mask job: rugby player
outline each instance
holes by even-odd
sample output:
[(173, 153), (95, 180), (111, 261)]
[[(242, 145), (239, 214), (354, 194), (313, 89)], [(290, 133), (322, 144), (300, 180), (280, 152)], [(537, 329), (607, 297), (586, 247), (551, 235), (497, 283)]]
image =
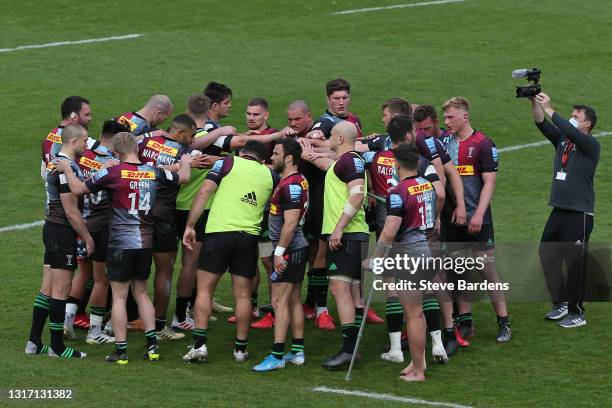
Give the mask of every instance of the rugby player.
[(442, 145), (446, 145), (451, 134), (448, 130), (440, 127), (437, 111), (433, 105), (419, 105), (414, 109), (413, 114), (416, 130), (428, 136), (434, 137), (441, 141)]
[(90, 180), (83, 182), (78, 179), (68, 165), (61, 165), (72, 192), (77, 195), (94, 194), (104, 189), (111, 195), (111, 213), (107, 265), (107, 272), (113, 295), (113, 302), (111, 316), (116, 339), (114, 352), (107, 355), (106, 361), (123, 365), (128, 364), (127, 349), (127, 322), (126, 301), (130, 286), (144, 326), (147, 345), (144, 357), (149, 360), (158, 360), (160, 356), (155, 327), (155, 311), (147, 292), (147, 280), (150, 273), (154, 237), (153, 218), (150, 211), (155, 208), (156, 199), (161, 186), (176, 186), (189, 180), (191, 156), (186, 154), (181, 158), (178, 174), (148, 165), (140, 162), (138, 145), (134, 135), (123, 132), (115, 135), (112, 149), (122, 161), (119, 165), (98, 171)]
[[(270, 204), (269, 229), (274, 248), (274, 271), (271, 277), (271, 298), (275, 316), (274, 341), (271, 354), (252, 370), (262, 372), (283, 368), (286, 361), (300, 366), (305, 363), (304, 346), (304, 316), (300, 298), (301, 287), (308, 258), (308, 243), (303, 235), (302, 227), (308, 205), (308, 182), (297, 170), (301, 155), (301, 147), (296, 140), (287, 138), (276, 143), (272, 155), (274, 170), (281, 176), (281, 180), (273, 193)], [(286, 333), (291, 322), (293, 340), (290, 352), (284, 356)]]
[[(419, 163), (419, 153), (417, 147), (410, 143), (401, 143), (394, 150), (396, 172), (400, 180), (399, 184), (390, 191), (386, 201), (387, 213), (383, 230), (377, 242), (374, 258), (406, 254), (410, 256), (430, 256), (425, 230), (433, 225), (434, 221), (431, 209), (436, 199), (434, 190), (431, 183), (417, 174)], [(407, 318), (408, 339), (411, 358), (411, 363), (403, 370), (400, 378), (406, 381), (424, 381), (425, 359), (425, 333), (426, 325), (422, 305), (422, 292), (409, 290), (399, 292), (399, 298)], [(384, 271), (392, 274), (395, 281), (408, 280), (416, 282), (425, 277), (424, 271), (409, 271), (392, 269)], [(364, 265), (370, 265), (368, 260)], [(390, 129), (394, 127), (392, 122)]]
[[(499, 283), (500, 279), (496, 270), (494, 252), (495, 244), (492, 212), (490, 206), (496, 184), (496, 176), (498, 168), (498, 155), (494, 142), (480, 131), (475, 130), (470, 124), (469, 103), (464, 97), (454, 97), (445, 102), (443, 106), (445, 126), (452, 134), (445, 147), (457, 169), (464, 187), (466, 208), (469, 221), (467, 226), (456, 225), (451, 221), (454, 210), (452, 201), (446, 200), (442, 215), (441, 240), (450, 252), (460, 250), (463, 242), (471, 249), (474, 257), (485, 257), (486, 263), (481, 273), (488, 282)], [(488, 292), (497, 317), (498, 329), (497, 342), (509, 342), (512, 336), (505, 298), (502, 292)], [(462, 339), (473, 336), (471, 306), (470, 302), (459, 300), (457, 321)]]
[[(151, 211), (154, 229), (153, 246), (153, 257), (156, 268), (154, 306), (155, 304), (155, 328), (159, 340), (176, 340), (186, 337), (183, 333), (177, 332), (171, 327), (166, 327), (166, 314), (171, 292), (173, 269), (178, 249), (177, 242), (177, 232), (175, 219), (176, 199), (178, 192), (178, 184), (169, 186), (162, 186), (158, 192), (156, 201)], [(166, 136), (145, 137), (139, 144), (139, 156), (140, 162), (156, 167), (162, 167), (168, 170), (177, 170), (176, 166), (183, 155), (187, 154), (196, 132), (196, 124), (188, 114), (180, 114), (173, 119)], [(203, 156), (198, 156), (190, 162), (193, 167), (204, 166)]]
[[(94, 242), (85, 225), (82, 215), (83, 201), (70, 192), (66, 175), (59, 166), (64, 161), (80, 178), (84, 177), (76, 161), (86, 147), (88, 135), (85, 128), (77, 124), (69, 124), (62, 129), (62, 141), (60, 150), (52, 161), (48, 163), (46, 182), (48, 212), (43, 229), (43, 239), (45, 246), (44, 264), (50, 266), (49, 279), (43, 278), (43, 284), (34, 304), (32, 325), (25, 351), (26, 354), (40, 354), (47, 353), (51, 356), (69, 358), (83, 358), (86, 354), (65, 346), (63, 339), (63, 331), (66, 302), (71, 286), (73, 274), (77, 266), (76, 240), (78, 234), (85, 242), (87, 255), (94, 253)], [(51, 348), (43, 346), (41, 338), (47, 316), (50, 322), (51, 336)]]
[[(107, 311), (107, 306), (109, 283), (106, 273), (106, 263), (108, 248), (108, 240), (110, 217), (110, 197), (106, 191), (102, 190), (89, 196), (89, 210), (85, 219), (86, 225), (94, 241), (95, 249), (92, 257), (81, 261), (81, 266), (87, 263), (91, 264), (90, 268), (93, 270), (94, 283), (89, 301), (90, 309), (89, 328), (86, 340), (87, 344), (96, 344), (113, 343), (115, 338), (102, 331), (102, 324)], [(78, 162), (84, 176), (84, 180), (90, 179), (95, 173), (114, 161), (116, 157), (112, 151), (112, 142), (115, 134), (128, 131), (125, 126), (113, 120), (106, 120), (103, 125), (100, 140), (90, 149), (85, 150)], [(69, 302), (66, 307), (66, 315), (76, 309), (76, 303), (73, 310), (69, 310)]]
[[(342, 325), (342, 349), (335, 355), (324, 360), (323, 367), (330, 369), (339, 369), (348, 365), (353, 354), (359, 326), (363, 317), (363, 303), (359, 291), (355, 291), (353, 287), (359, 287), (361, 280), (361, 263), (366, 256), (369, 238), (369, 228), (365, 221), (364, 203), (366, 174), (364, 159), (354, 150), (358, 131), (355, 125), (347, 121), (343, 121), (333, 126), (330, 141), (330, 148), (339, 156), (336, 161), (326, 157), (317, 157), (312, 161), (322, 169), (326, 168), (323, 222), (321, 234), (326, 238), (329, 248), (326, 254), (327, 264), (331, 290), (337, 305), (340, 321)], [(357, 362), (361, 356), (356, 356)]]
[(193, 332), (194, 344), (182, 359), (186, 361), (199, 361), (206, 360), (208, 353), (206, 345), (209, 317), (212, 312), (212, 295), (222, 275), (228, 270), (231, 274), (233, 290), (236, 301), (236, 329), (237, 333), (234, 350), (235, 361), (242, 362), (247, 359), (248, 334), (252, 311), (251, 300), (251, 290), (257, 262), (257, 238), (260, 234), (263, 212), (276, 184), (276, 178), (273, 172), (263, 164), (265, 157), (265, 148), (261, 142), (249, 141), (236, 157), (231, 156), (217, 160), (207, 175), (206, 179), (193, 202), (182, 242), (189, 248), (196, 239), (195, 224), (200, 217), (211, 194), (215, 192), (206, 227), (203, 247), (200, 254), (197, 279), (198, 293), (196, 300), (195, 326)]
[(173, 105), (170, 99), (165, 95), (153, 95), (141, 109), (135, 112), (127, 112), (118, 116), (116, 120), (120, 123), (128, 127), (131, 133), (136, 136), (157, 136), (166, 133), (156, 127), (160, 125), (173, 113)]

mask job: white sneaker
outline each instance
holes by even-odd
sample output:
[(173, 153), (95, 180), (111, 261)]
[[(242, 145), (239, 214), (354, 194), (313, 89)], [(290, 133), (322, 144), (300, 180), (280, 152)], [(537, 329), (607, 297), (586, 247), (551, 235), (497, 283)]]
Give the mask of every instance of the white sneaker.
[(208, 356), (207, 347), (204, 343), (200, 348), (194, 348), (194, 346), (190, 346), (188, 353), (181, 358), (186, 362), (206, 362)]
[(115, 343), (115, 338), (105, 333), (105, 332), (101, 331), (97, 334), (93, 334), (91, 330), (89, 330), (86, 339), (86, 343), (91, 345), (100, 344)]
[(162, 330), (158, 332), (156, 337), (158, 341), (167, 340), (177, 340), (182, 339), (186, 336), (185, 335), (184, 333), (179, 333), (172, 329), (172, 328), (165, 326)]
[(25, 354), (32, 355), (43, 354), (47, 354), (50, 349), (49, 345), (48, 347), (43, 345), (40, 350), (39, 350), (37, 345), (29, 340), (28, 341), (25, 348)]
[(66, 325), (65, 323), (63, 331), (64, 333), (64, 338), (68, 340), (75, 340), (76, 338), (76, 336), (74, 330), (73, 325)]
[(176, 315), (174, 315), (172, 320), (171, 327), (172, 329), (177, 330), (192, 330), (194, 327), (194, 320), (188, 316), (186, 316), (185, 320), (181, 322), (179, 322)]
[(387, 361), (395, 363), (404, 363), (404, 357), (402, 352), (401, 350), (399, 351), (391, 351), (381, 354), (381, 359)]
[(217, 302), (216, 299), (213, 299), (212, 303), (213, 311), (219, 313), (233, 313), (233, 308), (225, 306)]
[(446, 351), (442, 342), (441, 331), (437, 330), (430, 333), (431, 338), (432, 342), (432, 357), (435, 363), (439, 363), (446, 364), (448, 361), (448, 357)]
[(103, 332), (110, 336), (114, 336), (114, 332), (111, 319), (109, 319), (105, 325), (103, 329)]
[(245, 362), (248, 358), (249, 354), (245, 351), (246, 352), (238, 351), (234, 350), (234, 357), (236, 362)]

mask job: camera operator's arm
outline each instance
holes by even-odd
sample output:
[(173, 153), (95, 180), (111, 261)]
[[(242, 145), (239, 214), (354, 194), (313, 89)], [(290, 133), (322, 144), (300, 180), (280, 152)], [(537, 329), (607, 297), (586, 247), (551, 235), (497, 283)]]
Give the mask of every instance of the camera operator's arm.
[(532, 106), (532, 114), (534, 118), (536, 125), (542, 134), (556, 147), (560, 143), (563, 138), (562, 132), (556, 127), (552, 124), (546, 120), (543, 108), (540, 104), (534, 97), (530, 98)]
[(567, 120), (561, 117), (552, 107), (550, 103), (550, 97), (544, 93), (541, 93), (535, 97), (536, 99), (542, 107), (546, 114), (551, 117), (553, 123), (563, 135), (569, 138), (576, 146), (581, 151), (589, 155), (594, 155), (599, 153), (599, 144), (595, 138), (590, 134), (584, 133), (575, 127)]

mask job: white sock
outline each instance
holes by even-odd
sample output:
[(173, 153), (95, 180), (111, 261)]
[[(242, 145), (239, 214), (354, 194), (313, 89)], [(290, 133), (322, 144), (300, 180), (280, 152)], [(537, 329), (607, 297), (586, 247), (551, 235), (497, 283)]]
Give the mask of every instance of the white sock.
[(401, 352), (401, 331), (399, 332), (390, 332), (389, 334), (391, 348), (390, 346), (390, 352)]
[(102, 329), (103, 316), (93, 315), (95, 314), (90, 314), (90, 333), (94, 336), (96, 336), (100, 334)]
[(73, 325), (75, 315), (78, 309), (78, 305), (74, 303), (67, 303), (65, 309), (65, 323), (68, 327)]
[(430, 332), (430, 334), (432, 341), (433, 345), (440, 344), (442, 344), (441, 331), (439, 330), (434, 331)]
[(316, 316), (318, 317), (321, 313), (329, 311), (327, 307), (318, 307), (317, 305), (316, 310)]

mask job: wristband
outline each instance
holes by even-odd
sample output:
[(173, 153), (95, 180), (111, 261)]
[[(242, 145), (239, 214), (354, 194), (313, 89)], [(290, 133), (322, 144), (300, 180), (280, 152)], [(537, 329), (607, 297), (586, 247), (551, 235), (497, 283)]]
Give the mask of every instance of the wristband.
[(352, 218), (358, 211), (358, 209), (353, 207), (349, 202), (347, 202), (344, 207), (343, 213)]
[(285, 252), (286, 248), (285, 247), (277, 246), (274, 251), (274, 256), (283, 256)]

